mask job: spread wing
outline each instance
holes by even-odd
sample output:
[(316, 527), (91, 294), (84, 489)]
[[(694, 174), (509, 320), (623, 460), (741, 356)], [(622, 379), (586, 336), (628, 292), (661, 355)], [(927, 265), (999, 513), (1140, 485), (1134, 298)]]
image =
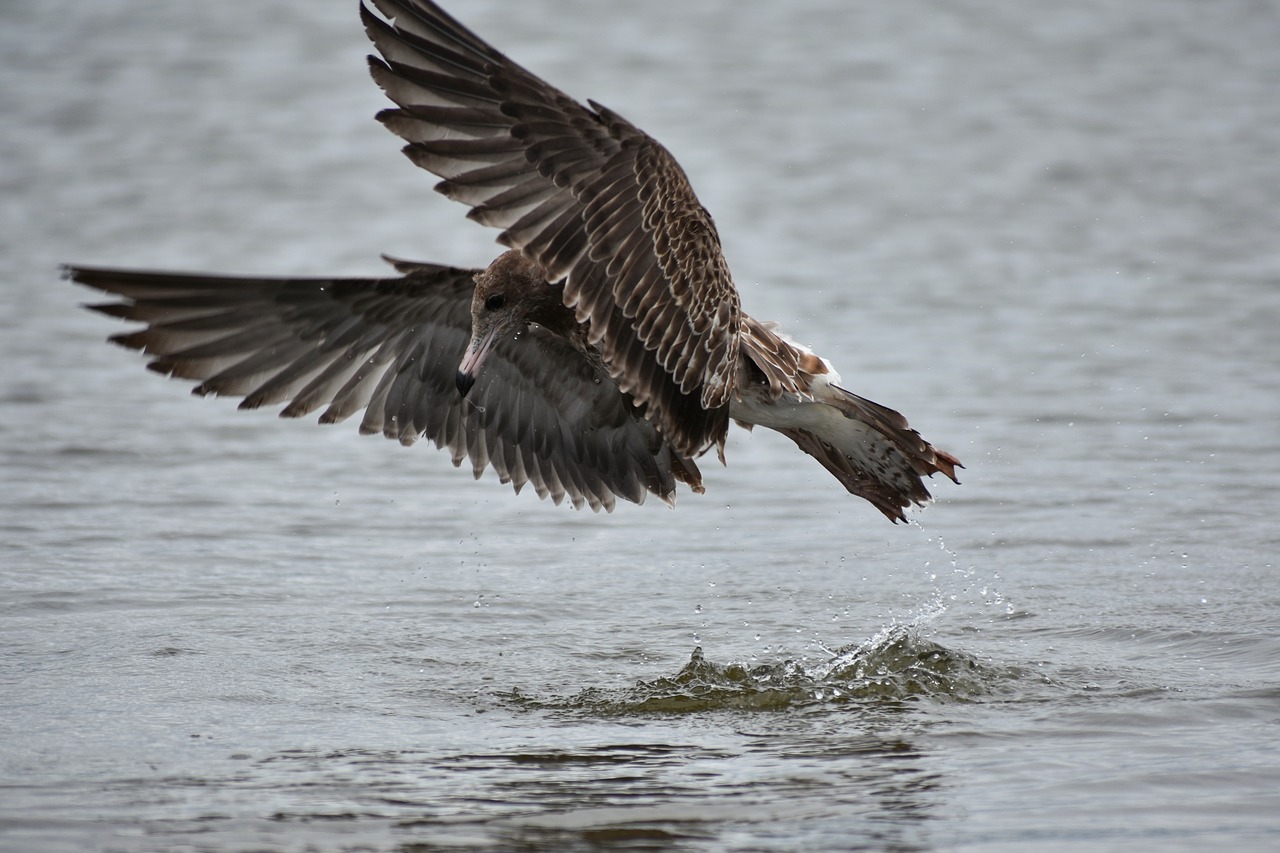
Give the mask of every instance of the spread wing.
[(365, 28), (383, 59), (369, 57), (373, 77), (399, 107), (381, 112), (379, 120), (408, 142), (404, 150), (412, 161), (442, 178), (436, 190), (471, 207), (469, 218), (503, 230), (498, 239), (542, 266), (551, 281), (564, 280), (565, 302), (588, 327), (615, 381), (684, 456), (693, 457), (724, 438), (738, 352), (739, 304), (712, 219), (698, 201), (682, 169), (665, 148), (618, 115), (593, 102), (582, 105), (514, 63), (427, 0), (370, 0), (386, 20), (361, 7)]
[(455, 466), (469, 458), (477, 478), (489, 465), (518, 491), (529, 482), (541, 497), (612, 510), (616, 495), (640, 504), (650, 492), (672, 503), (677, 478), (701, 491), (697, 467), (677, 455), (652, 425), (638, 416), (619, 388), (564, 341), (537, 328), (498, 345), (468, 398), (459, 396), (454, 376), (470, 336), (470, 302), (475, 270), (398, 262), (404, 277), (380, 279), (243, 278), (66, 267), (66, 277), (119, 298), (90, 308), (146, 326), (114, 336), (113, 341), (148, 354), (152, 371), (199, 382), (193, 392), (242, 397), (241, 409), (285, 403), (281, 417), (301, 417), (324, 407), (319, 422), (332, 424), (364, 409), (360, 433), (380, 433), (409, 445), (422, 435), (451, 452)]

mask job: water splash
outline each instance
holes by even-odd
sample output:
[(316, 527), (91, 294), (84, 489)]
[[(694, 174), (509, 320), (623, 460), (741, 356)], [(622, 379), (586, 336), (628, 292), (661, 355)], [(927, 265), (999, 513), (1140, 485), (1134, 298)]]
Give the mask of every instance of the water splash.
[[(936, 584), (938, 598), (945, 596), (951, 602), (988, 612), (998, 612), (1005, 617), (1015, 615), (1017, 608), (996, 586), (1002, 579), (997, 571), (989, 579), (980, 576), (977, 566), (970, 564), (966, 567), (961, 566), (959, 553), (947, 545), (940, 535), (928, 534), (929, 543), (934, 543), (945, 554), (950, 566), (949, 576), (940, 577), (937, 572), (930, 571), (930, 581)], [(924, 526), (916, 519), (911, 522), (925, 532)], [(925, 568), (930, 569), (930, 563), (926, 562)]]
[(994, 691), (1015, 674), (919, 636), (917, 624), (935, 616), (931, 612), (908, 624), (893, 624), (866, 640), (831, 652), (832, 660), (810, 668), (794, 660), (748, 667), (742, 663), (721, 664), (706, 659), (701, 646), (694, 649), (688, 662), (674, 675), (638, 682), (634, 687), (620, 690), (588, 689), (568, 699), (543, 701), (516, 694), (510, 698), (528, 707), (582, 710), (608, 714), (691, 713), (719, 710), (784, 710), (820, 705), (927, 700), (971, 701)]

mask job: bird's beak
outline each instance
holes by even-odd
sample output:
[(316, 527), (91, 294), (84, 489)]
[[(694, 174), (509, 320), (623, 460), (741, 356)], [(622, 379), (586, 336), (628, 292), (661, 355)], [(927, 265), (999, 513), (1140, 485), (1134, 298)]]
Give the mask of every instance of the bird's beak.
[(480, 336), (473, 337), (458, 368), (456, 376), (456, 385), (461, 395), (465, 397), (476, 382), (481, 368), (499, 335), (500, 329), (495, 325)]

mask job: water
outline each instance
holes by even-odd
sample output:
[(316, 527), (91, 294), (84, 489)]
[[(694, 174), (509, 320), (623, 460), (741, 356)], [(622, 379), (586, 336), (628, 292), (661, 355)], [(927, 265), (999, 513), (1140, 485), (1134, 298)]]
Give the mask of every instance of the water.
[(832, 358), (854, 390), (897, 408), (968, 468), (911, 527), (891, 526), (778, 436), (734, 432), (728, 469), (706, 463), (708, 494), (599, 516), (557, 508), (454, 469), (437, 453), (201, 400), (102, 341), (117, 325), (76, 308), (90, 296), (56, 279), (58, 261), (257, 273), (373, 273), (379, 252), (483, 265), (495, 250), (370, 117), (384, 103), (361, 66), (367, 49), (351, 4), (157, 4), (55, 1), (5, 7), (1, 41), (0, 346), (6, 368), (0, 380), (0, 846), (7, 850), (776, 850), (1275, 849), (1280, 843), (1280, 585), (1275, 566), (1280, 458), (1280, 100), (1280, 16), (1265, 3), (684, 4), (454, 3), (461, 15), (511, 54), (577, 95), (602, 100), (662, 139), (680, 158), (718, 222), (747, 307)]

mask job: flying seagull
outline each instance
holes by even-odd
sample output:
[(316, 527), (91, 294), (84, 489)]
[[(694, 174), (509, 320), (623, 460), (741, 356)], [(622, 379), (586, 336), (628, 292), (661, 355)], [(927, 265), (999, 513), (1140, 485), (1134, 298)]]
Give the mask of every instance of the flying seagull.
[(504, 251), (484, 270), (388, 259), (398, 275), (367, 279), (251, 278), (66, 266), (66, 277), (118, 298), (89, 308), (144, 325), (111, 340), (149, 355), (152, 371), (199, 382), (193, 393), (238, 396), (244, 409), (286, 403), (280, 415), (297, 418), (322, 408), (321, 423), (334, 423), (364, 410), (360, 430), (411, 443), (423, 435), (479, 475), (490, 466), (517, 490), (530, 483), (541, 498), (611, 511), (618, 497), (641, 504), (650, 492), (673, 505), (677, 482), (704, 491), (696, 458), (715, 446), (722, 462), (729, 421), (777, 429), (892, 521), (906, 520), (904, 509), (931, 499), (921, 477), (941, 472), (954, 481), (958, 459), (926, 442), (898, 412), (845, 390), (830, 363), (742, 311), (713, 220), (697, 199), (680, 165), (660, 143), (594, 100), (580, 103), (512, 61), (428, 0), (364, 0), (359, 13), (379, 56), (368, 58), (373, 78), (396, 105), (376, 118), (404, 140), (409, 160), (441, 178), (436, 191), (469, 207), (468, 218), (499, 230)]

